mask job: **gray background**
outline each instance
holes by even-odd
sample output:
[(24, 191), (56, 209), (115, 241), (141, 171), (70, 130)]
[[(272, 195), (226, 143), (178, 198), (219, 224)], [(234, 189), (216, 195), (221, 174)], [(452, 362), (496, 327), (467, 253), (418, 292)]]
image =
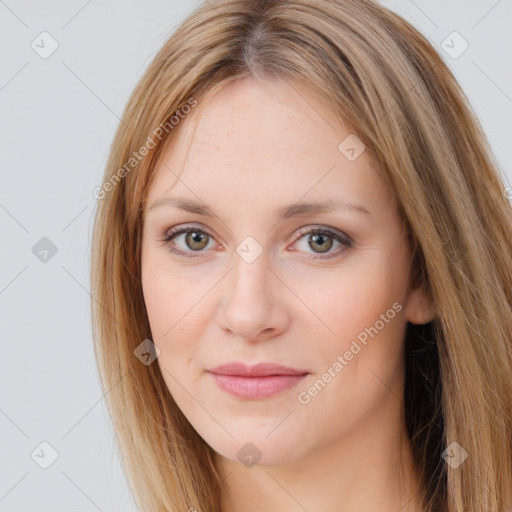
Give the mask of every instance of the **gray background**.
[[(92, 192), (99, 185), (115, 128), (132, 88), (162, 43), (197, 2), (153, 0), (147, 2), (83, 0), (43, 2), (16, 0), (0, 1), (0, 109), (1, 171), (0, 206), (0, 231), (2, 238), (0, 277), (1, 349), (0, 366), (0, 512), (39, 511), (135, 511), (114, 446), (111, 427), (100, 388), (93, 355), (89, 307), (90, 240), (95, 202)], [(397, 0), (384, 3), (413, 23), (433, 43), (458, 78), (486, 132), (507, 186), (511, 184), (512, 66), (507, 57), (512, 52), (512, 0), (409, 1)], [(40, 32), (47, 31), (59, 46), (46, 60), (30, 46), (39, 44), (38, 52), (52, 48), (50, 39), (40, 42)], [(463, 50), (463, 42), (449, 35), (456, 31), (470, 44), (468, 49), (455, 59), (444, 52), (442, 45), (450, 45), (453, 56)], [(40, 444), (47, 441), (59, 455), (46, 470), (39, 466), (51, 463), (51, 448)], [(46, 236), (58, 252), (36, 253), (49, 245)]]

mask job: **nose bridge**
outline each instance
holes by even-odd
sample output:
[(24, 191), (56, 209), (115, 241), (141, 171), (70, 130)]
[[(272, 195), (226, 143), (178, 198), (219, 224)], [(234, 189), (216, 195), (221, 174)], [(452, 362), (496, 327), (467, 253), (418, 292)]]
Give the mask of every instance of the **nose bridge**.
[(262, 336), (263, 331), (267, 335), (281, 330), (286, 325), (286, 314), (280, 305), (276, 303), (277, 295), (272, 293), (274, 274), (267, 268), (269, 261), (266, 253), (261, 245), (256, 246), (255, 241), (245, 240), (237, 247), (236, 252), (233, 256), (232, 270), (223, 291), (223, 298), (220, 304), (219, 319), (221, 327), (246, 339), (256, 339)]
[(247, 299), (254, 304), (258, 301), (263, 302), (269, 299), (266, 296), (271, 286), (270, 280), (272, 274), (267, 267), (269, 262), (266, 252), (261, 245), (254, 240), (246, 240), (239, 244), (233, 257), (233, 267), (231, 287), (232, 294), (236, 294), (238, 300), (243, 300)]

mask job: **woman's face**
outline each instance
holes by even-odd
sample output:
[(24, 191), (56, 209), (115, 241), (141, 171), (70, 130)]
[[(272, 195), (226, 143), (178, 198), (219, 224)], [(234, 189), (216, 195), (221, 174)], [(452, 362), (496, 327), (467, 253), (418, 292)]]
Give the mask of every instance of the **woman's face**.
[[(424, 323), (432, 319), (432, 307), (420, 290), (408, 289), (410, 254), (391, 193), (377, 172), (359, 140), (336, 121), (329, 109), (299, 84), (276, 80), (259, 83), (246, 79), (227, 85), (203, 109), (190, 112), (158, 164), (147, 198), (142, 245), (142, 286), (153, 339), (160, 352), (157, 361), (173, 399), (201, 437), (223, 457), (249, 465), (255, 462), (271, 465), (293, 462), (353, 437), (354, 432), (367, 432), (370, 424), (382, 429), (397, 423), (403, 389), (403, 344), (406, 322)], [(228, 370), (211, 373), (217, 366), (231, 363), (273, 363), (297, 370), (298, 376), (283, 376), (281, 370), (269, 369), (270, 376), (227, 375)], [(175, 233), (189, 227), (192, 233)], [(197, 207), (180, 208), (193, 202)], [(319, 206), (301, 208), (305, 203)]]

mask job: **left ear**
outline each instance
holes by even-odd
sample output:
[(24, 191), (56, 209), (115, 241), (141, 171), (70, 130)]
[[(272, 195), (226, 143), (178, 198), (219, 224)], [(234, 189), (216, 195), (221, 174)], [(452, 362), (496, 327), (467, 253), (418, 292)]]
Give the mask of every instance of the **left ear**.
[(435, 315), (435, 307), (432, 299), (420, 286), (418, 288), (411, 290), (407, 296), (405, 308), (405, 313), (406, 320), (413, 324), (419, 324), (417, 325), (425, 324), (433, 320)]

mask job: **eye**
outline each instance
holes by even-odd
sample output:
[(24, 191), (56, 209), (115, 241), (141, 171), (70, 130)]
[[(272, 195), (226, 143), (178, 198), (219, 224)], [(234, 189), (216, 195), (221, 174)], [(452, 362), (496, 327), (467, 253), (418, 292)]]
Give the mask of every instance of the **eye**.
[[(295, 245), (308, 235), (307, 244), (303, 245), (302, 252), (308, 252), (308, 248), (313, 250), (314, 254), (328, 254), (325, 256), (308, 256), (307, 259), (325, 259), (334, 257), (342, 253), (348, 248), (353, 247), (353, 240), (346, 235), (339, 233), (332, 232), (327, 228), (301, 228), (295, 237)], [(169, 250), (173, 253), (186, 257), (203, 257), (201, 254), (214, 239), (207, 231), (192, 225), (172, 228), (167, 231), (163, 239), (164, 243), (169, 245)], [(343, 249), (329, 252), (336, 242), (340, 245)], [(181, 248), (174, 240), (179, 240), (183, 236)]]
[[(349, 237), (345, 235), (333, 232), (326, 228), (303, 228), (298, 231), (296, 238), (296, 243), (305, 238), (306, 244), (303, 244), (303, 248), (304, 252), (307, 252), (307, 248), (311, 248), (315, 254), (329, 254), (326, 256), (308, 256), (307, 259), (325, 259), (334, 257), (340, 254), (349, 248), (353, 247), (353, 240)], [(339, 250), (329, 252), (336, 241), (343, 248)]]
[[(199, 253), (208, 246), (208, 242), (213, 240), (210, 234), (203, 230), (194, 226), (183, 226), (185, 227), (172, 228), (168, 230), (163, 240), (167, 244), (169, 244), (169, 250), (172, 252), (181, 256), (190, 257), (202, 257), (198, 254), (193, 254), (194, 252)], [(181, 249), (176, 247), (175, 239), (179, 239), (184, 234), (183, 242), (186, 246)]]

